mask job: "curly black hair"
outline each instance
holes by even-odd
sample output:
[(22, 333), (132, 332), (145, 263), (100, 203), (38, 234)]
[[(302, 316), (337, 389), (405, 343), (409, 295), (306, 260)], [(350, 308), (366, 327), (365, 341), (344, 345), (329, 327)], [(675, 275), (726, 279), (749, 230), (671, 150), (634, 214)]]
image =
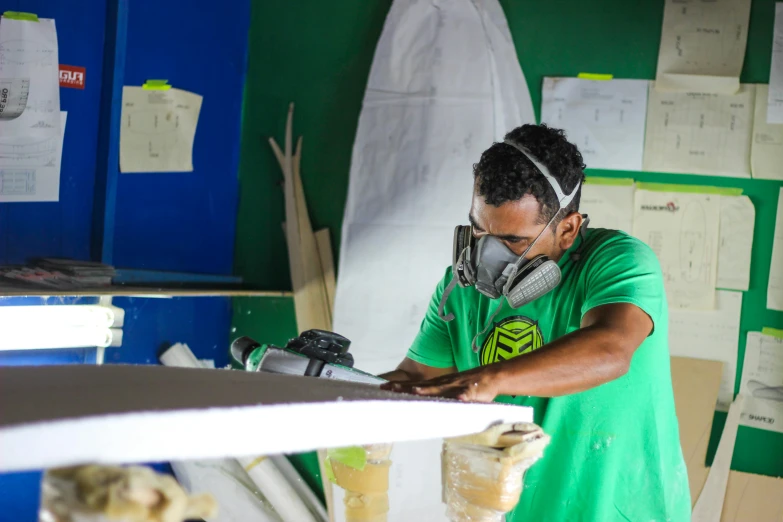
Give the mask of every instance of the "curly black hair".
[[(496, 207), (510, 201), (516, 201), (530, 193), (540, 204), (539, 223), (546, 223), (552, 218), (559, 207), (557, 196), (547, 180), (524, 154), (513, 146), (503, 143), (495, 143), (483, 153), (478, 163), (474, 164), (473, 171), (479, 195), (484, 197), (486, 202)], [(525, 124), (506, 134), (505, 140), (513, 142), (523, 147), (535, 158), (549, 169), (552, 176), (557, 180), (565, 194), (569, 194), (579, 182), (585, 182), (583, 157), (576, 146), (568, 141), (563, 130), (552, 128), (544, 124), (537, 125)], [(581, 193), (581, 187), (574, 199), (558, 217), (557, 222), (570, 213), (578, 210)]]

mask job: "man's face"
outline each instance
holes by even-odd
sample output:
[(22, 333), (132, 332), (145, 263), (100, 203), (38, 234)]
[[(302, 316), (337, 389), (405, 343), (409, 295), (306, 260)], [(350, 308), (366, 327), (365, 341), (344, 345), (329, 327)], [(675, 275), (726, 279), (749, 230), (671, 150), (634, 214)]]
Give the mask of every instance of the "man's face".
[(557, 226), (553, 225), (545, 231), (546, 224), (539, 219), (540, 205), (532, 195), (526, 195), (516, 201), (507, 202), (497, 207), (486, 203), (483, 196), (479, 195), (474, 187), (470, 216), (470, 221), (473, 227), (475, 237), (479, 238), (485, 235), (492, 235), (503, 241), (508, 248), (517, 255), (522, 255), (539, 234), (544, 231), (532, 249), (526, 254), (526, 258), (531, 259), (537, 255), (544, 254), (556, 261), (560, 259), (565, 251), (573, 244), (582, 221), (582, 216), (575, 212), (562, 219)]

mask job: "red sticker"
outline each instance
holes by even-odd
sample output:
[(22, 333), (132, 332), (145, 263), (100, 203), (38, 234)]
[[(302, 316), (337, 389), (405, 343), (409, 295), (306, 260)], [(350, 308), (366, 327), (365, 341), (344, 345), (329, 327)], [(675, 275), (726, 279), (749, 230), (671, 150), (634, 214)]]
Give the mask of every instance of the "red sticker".
[(59, 67), (59, 79), (60, 87), (84, 89), (86, 69), (84, 67), (72, 66), (60, 64)]

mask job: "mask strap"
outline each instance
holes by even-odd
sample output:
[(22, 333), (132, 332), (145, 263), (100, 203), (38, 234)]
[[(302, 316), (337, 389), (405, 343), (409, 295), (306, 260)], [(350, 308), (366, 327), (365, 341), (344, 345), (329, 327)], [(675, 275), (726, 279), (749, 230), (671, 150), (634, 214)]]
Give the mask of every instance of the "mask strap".
[(503, 306), (504, 302), (502, 298), (495, 310), (490, 317), (484, 327), (483, 330), (475, 335), (471, 343), (474, 353), (478, 353), (479, 349), (478, 345), (476, 344), (476, 340), (481, 336), (485, 334), (491, 325), (493, 325), (494, 318), (496, 317)]
[(452, 321), (455, 317), (454, 313), (450, 313), (446, 315), (444, 313), (446, 303), (451, 292), (453, 291), (457, 284), (457, 276), (452, 273), (452, 278), (448, 285), (445, 289), (440, 301), (438, 309), (438, 314), (441, 319), (447, 322)]
[(547, 167), (540, 162), (525, 148), (510, 140), (504, 140), (504, 143), (515, 148), (530, 160), (539, 171), (546, 179), (556, 194), (559, 204), (561, 210), (569, 205), (573, 200), (581, 185), (581, 181), (579, 181), (570, 194), (566, 195), (562, 190), (558, 182), (551, 174)]

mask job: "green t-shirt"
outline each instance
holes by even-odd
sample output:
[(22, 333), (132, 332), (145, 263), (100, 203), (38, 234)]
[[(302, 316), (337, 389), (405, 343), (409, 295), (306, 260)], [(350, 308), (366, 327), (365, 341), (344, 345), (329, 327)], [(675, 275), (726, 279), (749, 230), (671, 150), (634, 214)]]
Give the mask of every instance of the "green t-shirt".
[[(508, 517), (509, 521), (681, 522), (691, 520), (688, 477), (680, 445), (671, 380), (668, 344), (668, 313), (661, 270), (653, 251), (642, 242), (620, 231), (590, 228), (559, 261), (563, 279), (553, 291), (514, 311), (505, 300), (491, 300), (472, 288), (455, 288), (445, 307), (456, 316), (449, 324), (438, 317), (437, 308), (442, 294), (451, 277), (451, 268), (438, 286), (408, 357), (425, 365), (442, 368), (454, 366), (460, 371), (523, 355), (579, 328), (583, 315), (592, 308), (611, 303), (632, 303), (647, 313), (654, 322), (653, 332), (635, 352), (627, 375), (579, 394), (552, 398), (499, 396), (498, 401), (534, 407), (535, 421), (553, 438), (542, 459), (527, 472), (519, 505)], [(498, 305), (503, 307), (486, 333), (477, 339), (478, 354), (471, 347), (472, 338), (483, 329)], [(571, 254), (580, 249), (578, 259)]]

